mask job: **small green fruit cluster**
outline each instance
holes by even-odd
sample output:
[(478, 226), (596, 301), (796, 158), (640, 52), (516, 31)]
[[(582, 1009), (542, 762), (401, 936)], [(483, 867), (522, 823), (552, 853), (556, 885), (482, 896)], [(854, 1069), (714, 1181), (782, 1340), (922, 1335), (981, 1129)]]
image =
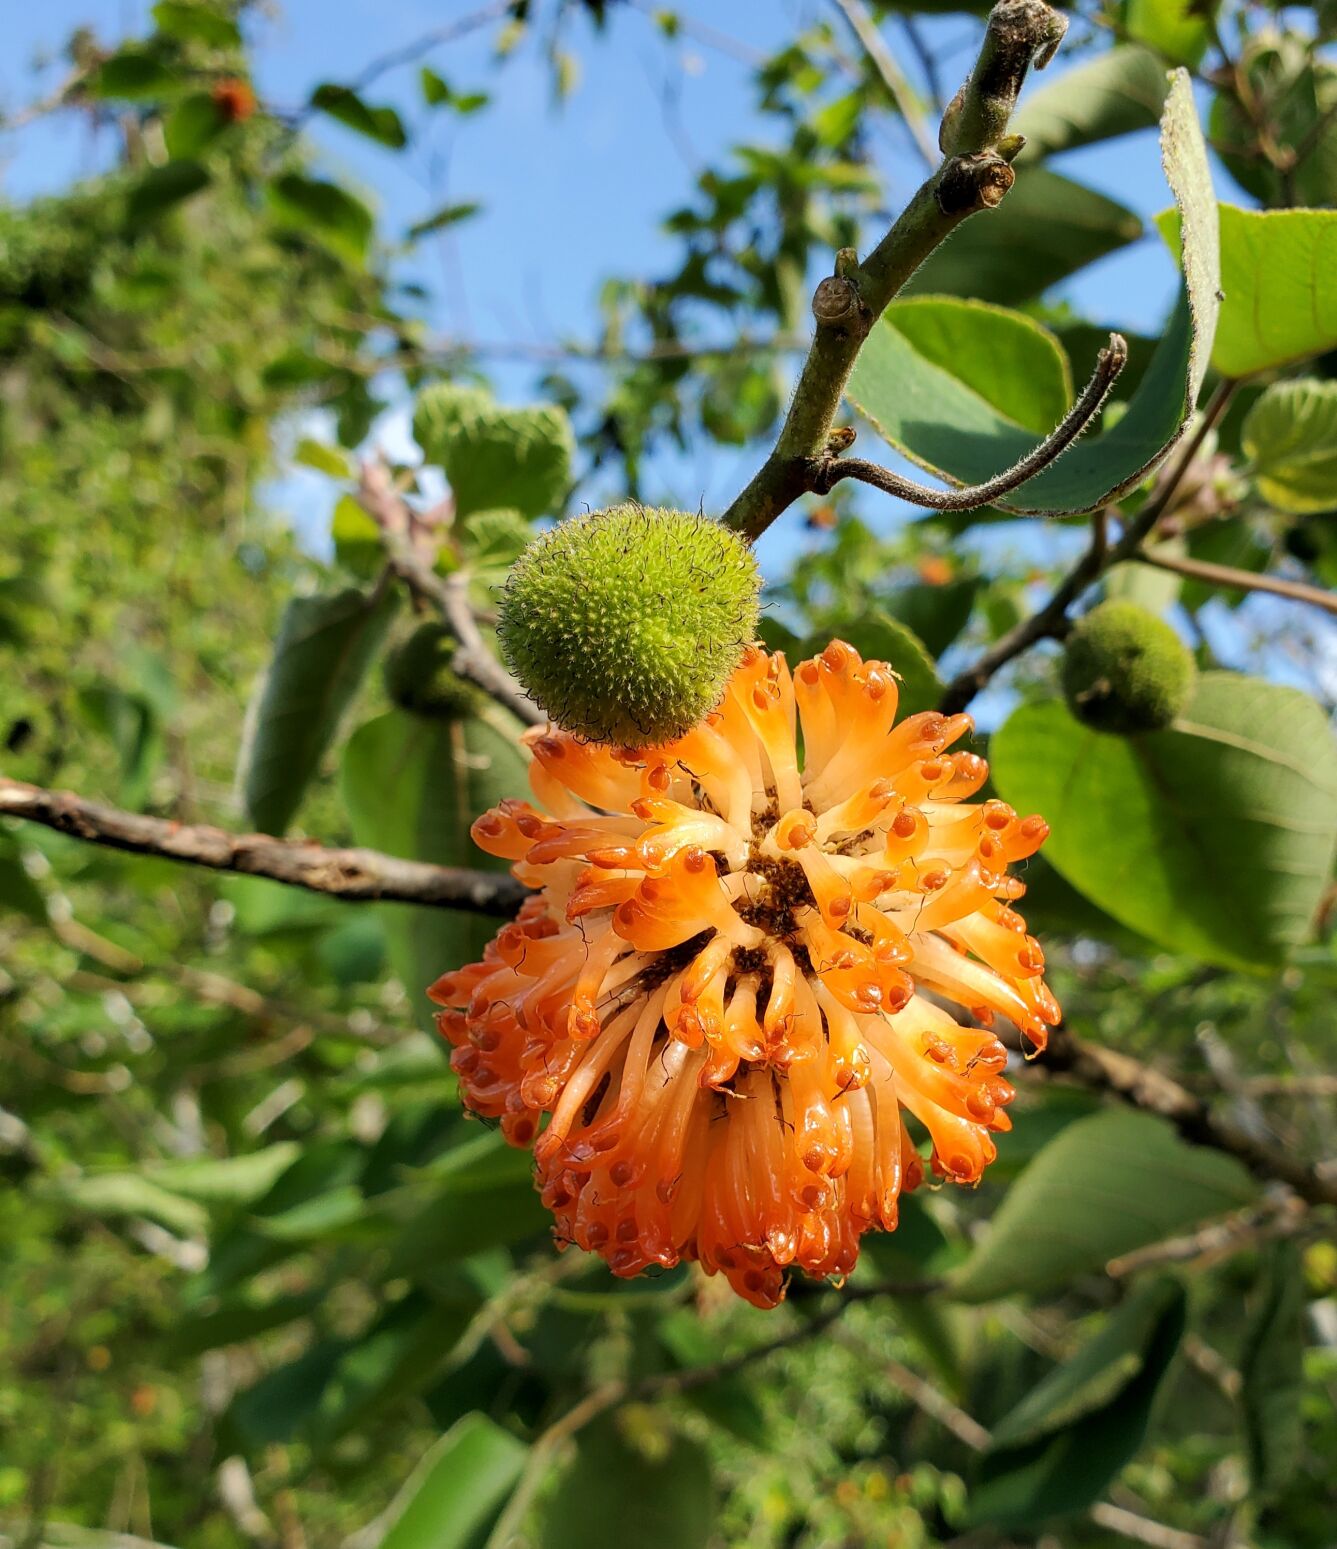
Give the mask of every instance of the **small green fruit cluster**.
[(1110, 600), (1097, 606), (1076, 624), (1067, 639), (1062, 668), (1062, 684), (1071, 712), (1086, 725), (1101, 731), (1127, 736), (1168, 727), (1186, 704), (1197, 676), (1193, 655), (1170, 626), (1136, 603)]
[(384, 669), (386, 689), (393, 703), (399, 707), (429, 718), (456, 719), (470, 716), (485, 702), (481, 693), (452, 671), (451, 664), (459, 643), (444, 625), (425, 622), (388, 654)]
[(705, 516), (628, 504), (566, 520), (531, 543), (512, 567), (501, 601), (497, 634), (507, 663), (528, 694), (560, 725), (577, 735), (620, 746), (638, 747), (666, 742), (682, 734), (715, 707), (757, 628), (760, 579), (751, 549), (739, 535)]

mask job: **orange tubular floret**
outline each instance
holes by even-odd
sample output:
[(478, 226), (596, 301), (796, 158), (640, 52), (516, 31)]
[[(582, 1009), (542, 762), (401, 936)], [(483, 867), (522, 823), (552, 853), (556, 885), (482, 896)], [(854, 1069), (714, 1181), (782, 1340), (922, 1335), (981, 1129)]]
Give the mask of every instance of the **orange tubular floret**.
[(691, 1259), (761, 1308), (781, 1300), (789, 1272), (842, 1277), (854, 1267), (865, 1230), (895, 1230), (900, 1195), (922, 1183), (926, 1170), (904, 1116), (932, 1141), (931, 1169), (953, 1183), (977, 1183), (1009, 1125), (1005, 1051), (992, 1026), (1007, 1017), (1038, 1050), (1060, 1013), (1043, 979), (1044, 953), (1013, 906), (1026, 889), (1006, 868), (1036, 852), (1048, 827), (996, 800), (972, 803), (989, 772), (982, 758), (951, 746), (970, 729), (969, 717), (923, 712), (898, 722), (894, 673), (838, 641), (790, 673), (782, 656), (750, 649), (715, 712), (674, 743), (639, 754), (598, 746), (553, 729), (527, 732), (534, 803), (509, 798), (473, 824), (475, 841), (536, 890), (475, 964), (444, 974), (430, 989), (466, 1106), (499, 1123), (509, 1143), (533, 1148), (539, 1189), (560, 1240), (601, 1255), (620, 1277)]

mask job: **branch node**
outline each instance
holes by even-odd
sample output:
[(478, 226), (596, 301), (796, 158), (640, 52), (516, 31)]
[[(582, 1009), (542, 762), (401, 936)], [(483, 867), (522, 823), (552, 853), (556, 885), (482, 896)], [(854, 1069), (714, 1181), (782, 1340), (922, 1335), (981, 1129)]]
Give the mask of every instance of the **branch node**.
[(993, 150), (955, 156), (944, 165), (935, 191), (938, 205), (945, 216), (959, 216), (998, 206), (1015, 181), (1016, 174), (1007, 160), (997, 152)]
[(939, 145), (946, 156), (983, 150), (997, 145), (1005, 133), (1029, 68), (1043, 68), (1054, 55), (1067, 30), (1067, 20), (1042, 0), (1000, 0), (990, 15), (984, 43), (972, 73), (947, 108), (940, 127)]
[(864, 311), (858, 288), (853, 280), (838, 273), (823, 279), (818, 285), (812, 300), (812, 312), (819, 326), (829, 327), (847, 323), (859, 318)]

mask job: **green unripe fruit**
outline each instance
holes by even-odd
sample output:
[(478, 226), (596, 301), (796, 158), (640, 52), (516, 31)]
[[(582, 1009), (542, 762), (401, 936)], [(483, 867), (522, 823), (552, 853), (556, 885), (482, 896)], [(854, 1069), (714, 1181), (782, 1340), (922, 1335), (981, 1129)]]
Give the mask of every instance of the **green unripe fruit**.
[(1111, 601), (1100, 604), (1076, 624), (1067, 640), (1062, 669), (1062, 684), (1070, 709), (1078, 719), (1097, 730), (1124, 735), (1159, 730), (1169, 725), (1184, 707), (1196, 678), (1196, 665), (1190, 652), (1171, 627), (1135, 602)]
[(384, 678), (388, 695), (397, 706), (426, 717), (450, 719), (467, 717), (483, 704), (481, 693), (452, 671), (451, 663), (459, 644), (446, 627), (435, 623), (424, 623), (390, 652), (384, 665)]
[(736, 533), (703, 515), (626, 505), (566, 520), (531, 543), (512, 567), (502, 598), (497, 633), (506, 661), (529, 695), (561, 726), (580, 736), (621, 746), (644, 746), (668, 741), (682, 734), (718, 704), (728, 680), (757, 630), (760, 579), (750, 547)]

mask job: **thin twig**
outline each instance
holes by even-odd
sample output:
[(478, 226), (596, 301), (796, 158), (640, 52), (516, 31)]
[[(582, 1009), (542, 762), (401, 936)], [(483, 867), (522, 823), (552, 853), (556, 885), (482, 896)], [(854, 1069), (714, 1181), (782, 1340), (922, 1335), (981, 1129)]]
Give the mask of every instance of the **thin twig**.
[(1134, 557), (1139, 561), (1162, 570), (1202, 581), (1210, 585), (1280, 596), (1316, 607), (1330, 614), (1337, 615), (1337, 593), (1304, 583), (1272, 575), (1252, 572), (1155, 549), (1142, 548)]
[(907, 13), (900, 18), (901, 25), (922, 69), (930, 100), (936, 113), (940, 116), (945, 108), (937, 59), (926, 43), (913, 16)]
[(1337, 1097), (1337, 1074), (1316, 1073), (1311, 1075), (1291, 1076), (1256, 1076), (1243, 1078), (1240, 1083), (1241, 1087), (1253, 1096), (1320, 1097)]
[(947, 685), (938, 703), (944, 715), (961, 711), (984, 688), (999, 669), (1043, 639), (1062, 639), (1069, 628), (1068, 609), (1105, 571), (1123, 560), (1139, 557), (1142, 546), (1173, 501), (1183, 479), (1208, 434), (1223, 415), (1239, 383), (1226, 378), (1218, 386), (1163, 480), (1128, 524), (1119, 540), (1110, 546), (1101, 528), (1095, 529), (1088, 548), (1042, 607), (1007, 633)]
[(1120, 1535), (1155, 1549), (1210, 1549), (1208, 1540), (1196, 1534), (1172, 1528), (1109, 1502), (1099, 1502), (1090, 1508), (1089, 1516), (1096, 1524)]
[(913, 86), (899, 65), (862, 0), (832, 0), (842, 13), (877, 72), (908, 129), (912, 139), (926, 166), (930, 171), (937, 166), (940, 156), (915, 95)]
[(834, 274), (820, 283), (811, 303), (817, 327), (791, 405), (775, 446), (762, 467), (724, 514), (724, 522), (753, 541), (787, 508), (813, 488), (812, 479), (828, 458), (833, 423), (858, 352), (885, 308), (930, 254), (970, 216), (999, 204), (1016, 178), (1009, 160), (1022, 148), (1019, 138), (1005, 136), (1006, 118), (1032, 61), (1042, 65), (1051, 54), (1065, 23), (1043, 0), (1003, 0), (991, 14), (977, 65), (943, 120), (950, 155), (921, 187), (887, 234), (862, 263), (852, 248), (837, 253)]
[(52, 791), (0, 776), (0, 815), (31, 821), (82, 840), (131, 853), (181, 861), (214, 870), (259, 876), (343, 900), (390, 900), (457, 908), (499, 917), (513, 915), (527, 892), (513, 877), (404, 859), (364, 848), (327, 848), (311, 841), (287, 840), (261, 834), (236, 834), (211, 826), (182, 824), (113, 808), (69, 793)]
[[(415, 62), (437, 48), (467, 35), (495, 21), (502, 20), (515, 10), (514, 0), (493, 0), (476, 11), (433, 29), (413, 40), (373, 59), (349, 85), (349, 90), (360, 94), (390, 71)], [(292, 127), (299, 127), (318, 110), (309, 103), (292, 117)]]
[(90, 72), (90, 66), (85, 64), (74, 68), (45, 96), (8, 116), (0, 117), (0, 133), (14, 132), (39, 119), (68, 105), (72, 94), (86, 78)]
[(384, 460), (378, 456), (362, 463), (358, 500), (376, 523), (391, 570), (416, 594), (438, 610), (459, 644), (450, 664), (455, 674), (475, 684), (521, 721), (531, 725), (546, 723), (546, 718), (486, 646), (468, 600), (468, 576), (458, 572), (447, 577), (440, 576), (433, 567), (439, 523), (433, 520), (434, 512), (419, 520), (399, 491)]
[(1270, 1199), (1209, 1223), (1188, 1234), (1163, 1240), (1112, 1259), (1106, 1264), (1106, 1274), (1117, 1279), (1157, 1266), (1215, 1260), (1264, 1243), (1298, 1235), (1314, 1226), (1313, 1219), (1301, 1201), (1288, 1194), (1279, 1199)]
[[(1043, 1058), (1025, 1067), (1037, 1079), (1065, 1077), (1092, 1091), (1113, 1095), (1130, 1106), (1166, 1119), (1191, 1143), (1209, 1146), (1233, 1156), (1256, 1175), (1283, 1183), (1312, 1205), (1337, 1205), (1337, 1177), (1241, 1128), (1231, 1117), (1217, 1114), (1209, 1103), (1166, 1074), (1126, 1054), (1080, 1039), (1063, 1027), (1053, 1031)], [(1016, 1045), (1010, 1034), (1003, 1039)]]
[(1054, 431), (1011, 467), (983, 483), (944, 491), (924, 486), (865, 460), (834, 457), (826, 460), (814, 479), (814, 493), (826, 493), (841, 479), (851, 477), (878, 487), (887, 493), (920, 506), (944, 512), (964, 511), (986, 506), (1007, 493), (1011, 493), (1054, 462), (1068, 449), (1097, 415), (1127, 360), (1127, 343), (1120, 334), (1111, 334), (1109, 346), (1100, 352), (1094, 373), (1081, 395)]

